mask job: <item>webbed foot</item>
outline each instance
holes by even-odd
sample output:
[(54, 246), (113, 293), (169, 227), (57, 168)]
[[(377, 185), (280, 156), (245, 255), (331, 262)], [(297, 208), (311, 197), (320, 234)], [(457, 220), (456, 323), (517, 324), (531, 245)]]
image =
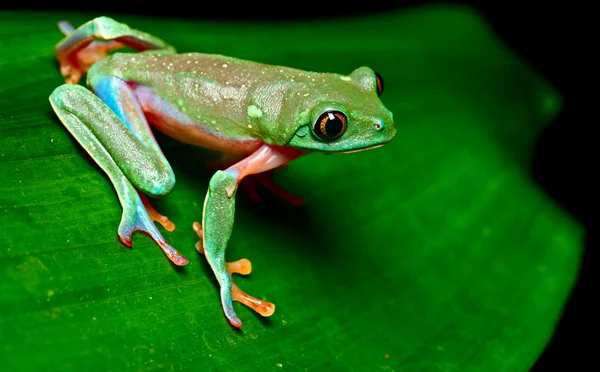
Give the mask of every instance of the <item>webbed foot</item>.
[(183, 266), (189, 263), (188, 259), (182, 255), (165, 240), (154, 224), (154, 221), (161, 223), (168, 231), (174, 230), (175, 226), (167, 217), (160, 214), (152, 207), (147, 197), (142, 193), (138, 191), (137, 198), (133, 197), (131, 201), (136, 205), (135, 209), (129, 208), (128, 204), (124, 209), (122, 219), (118, 229), (118, 235), (123, 244), (129, 247), (133, 246), (131, 237), (134, 231), (141, 231), (147, 233), (159, 246), (167, 257), (177, 266)]
[(163, 226), (167, 231), (171, 232), (175, 230), (175, 224), (169, 220), (167, 216), (163, 215), (156, 210), (152, 205), (147, 196), (138, 190), (138, 193), (147, 212), (149, 216), (153, 221), (157, 222)]
[[(67, 84), (77, 84), (81, 78), (95, 62), (106, 57), (109, 51), (115, 50), (124, 47), (122, 43), (112, 40), (107, 41), (95, 40), (73, 54), (59, 59), (60, 69), (61, 75), (64, 77)], [(74, 27), (67, 21), (60, 21), (57, 26), (66, 37), (75, 31)]]
[(126, 46), (130, 47), (138, 51), (153, 50), (163, 50), (169, 53), (174, 52), (174, 48), (170, 46), (160, 39), (148, 34), (131, 28), (124, 24), (107, 17), (98, 17), (76, 28), (66, 21), (60, 21), (57, 26), (66, 37), (56, 45), (55, 52), (60, 65), (60, 71), (67, 84), (76, 84), (94, 63), (99, 60), (106, 57), (108, 52)]
[[(275, 310), (275, 305), (272, 303), (260, 300), (242, 291), (234, 282), (231, 274), (247, 275), (251, 273), (252, 266), (249, 260), (244, 258), (233, 262), (226, 263), (226, 268), (231, 278), (231, 294), (232, 300), (239, 302), (250, 308), (259, 314), (265, 317), (271, 316)], [(204, 249), (202, 244), (203, 238), (203, 232), (202, 225), (197, 222), (193, 222), (193, 228), (200, 240), (196, 244), (196, 248), (199, 253), (204, 254)], [(230, 320), (231, 324), (238, 328), (241, 328), (241, 323), (234, 320)]]

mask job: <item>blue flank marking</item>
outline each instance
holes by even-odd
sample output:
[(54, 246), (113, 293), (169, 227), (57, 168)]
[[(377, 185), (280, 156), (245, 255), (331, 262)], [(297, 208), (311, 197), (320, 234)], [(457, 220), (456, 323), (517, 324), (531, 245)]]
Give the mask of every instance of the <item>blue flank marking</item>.
[(98, 79), (94, 87), (94, 92), (120, 119), (134, 135), (139, 138), (138, 134), (125, 119), (121, 104), (122, 98), (120, 95), (120, 89), (116, 83), (121, 82), (119, 79), (112, 77), (106, 77)]

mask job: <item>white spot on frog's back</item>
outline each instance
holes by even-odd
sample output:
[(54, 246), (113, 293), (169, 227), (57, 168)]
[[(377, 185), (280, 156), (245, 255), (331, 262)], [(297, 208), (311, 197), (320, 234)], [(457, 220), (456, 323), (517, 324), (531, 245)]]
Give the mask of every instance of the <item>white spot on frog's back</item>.
[(178, 99), (177, 102), (177, 104), (179, 108), (183, 113), (184, 111), (185, 113), (186, 109), (183, 99)]
[(247, 109), (248, 116), (252, 118), (258, 118), (262, 117), (263, 113), (262, 112), (258, 107), (254, 105), (250, 105)]
[(351, 81), (351, 78), (348, 76), (341, 76), (340, 79), (346, 81)]

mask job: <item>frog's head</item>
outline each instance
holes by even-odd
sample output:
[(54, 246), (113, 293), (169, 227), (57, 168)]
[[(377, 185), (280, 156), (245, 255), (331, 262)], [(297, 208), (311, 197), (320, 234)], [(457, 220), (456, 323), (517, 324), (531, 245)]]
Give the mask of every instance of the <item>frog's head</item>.
[(347, 76), (332, 74), (325, 74), (322, 82), (319, 86), (318, 91), (312, 90), (303, 103), (305, 110), (289, 145), (293, 147), (311, 151), (317, 151), (325, 153), (344, 153), (360, 151), (381, 146), (392, 140), (396, 133), (391, 112), (385, 108), (379, 97), (383, 92), (383, 78), (368, 67), (360, 67)]

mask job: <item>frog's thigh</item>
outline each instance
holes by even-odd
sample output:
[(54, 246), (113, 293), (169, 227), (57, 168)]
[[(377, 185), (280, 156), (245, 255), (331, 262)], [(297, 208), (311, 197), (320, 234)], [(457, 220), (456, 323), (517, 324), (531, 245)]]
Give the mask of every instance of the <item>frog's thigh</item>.
[(106, 104), (83, 86), (66, 84), (55, 89), (49, 98), (54, 110), (64, 125), (109, 177), (116, 190), (123, 209), (123, 215), (119, 228), (119, 236), (124, 243), (131, 246), (131, 235), (134, 230), (146, 231), (158, 244), (167, 256), (177, 265), (185, 265), (188, 261), (166, 242), (148, 215), (140, 198), (132, 183), (142, 190), (156, 195), (171, 189), (174, 183), (173, 177), (163, 171), (155, 153), (142, 142), (137, 136)]
[[(159, 196), (167, 195), (173, 189), (175, 182), (175, 176), (170, 165), (162, 152), (153, 135), (135, 94), (125, 81), (113, 76), (104, 77), (91, 79), (92, 87), (97, 97), (120, 118), (116, 122), (120, 130), (125, 129), (131, 134), (126, 137), (128, 142), (119, 144), (119, 149), (129, 156), (136, 156), (138, 152), (143, 154), (136, 162), (125, 160), (122, 167), (123, 171), (131, 181), (135, 185), (148, 195)], [(136, 163), (143, 162), (142, 168)], [(130, 151), (133, 147), (137, 151)]]
[[(121, 123), (114, 113), (88, 90), (78, 85), (69, 85), (65, 84), (55, 89), (50, 98), (51, 105), (63, 124), (86, 151), (107, 174), (118, 191), (121, 199), (124, 197), (133, 198), (136, 193), (115, 160), (121, 160), (128, 155), (120, 155), (121, 151), (117, 138), (120, 138), (126, 142), (134, 143), (134, 139), (124, 131), (119, 131)], [(111, 134), (117, 135), (111, 138)], [(139, 155), (143, 157), (144, 153)]]

